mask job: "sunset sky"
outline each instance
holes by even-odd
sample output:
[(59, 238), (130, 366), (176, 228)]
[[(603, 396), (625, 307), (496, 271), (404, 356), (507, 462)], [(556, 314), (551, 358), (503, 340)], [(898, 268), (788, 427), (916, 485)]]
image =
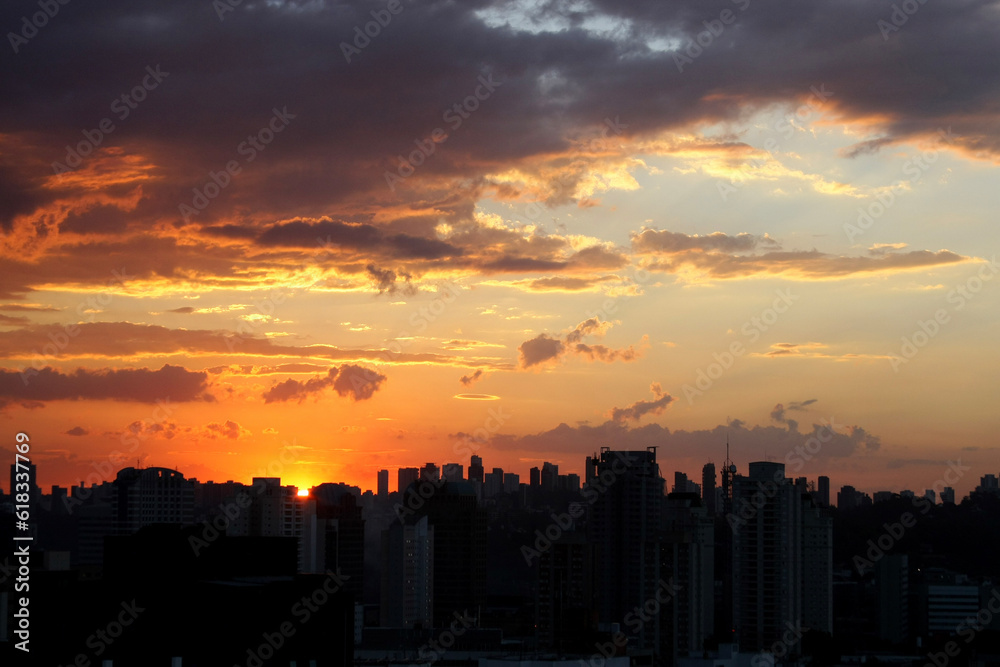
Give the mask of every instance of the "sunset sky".
[(0, 67), (0, 407), (5, 465), (14, 460), (14, 433), (28, 432), (41, 486), (108, 479), (123, 465), (168, 466), (200, 480), (249, 480), (280, 463), (282, 482), (305, 486), (336, 480), (374, 489), (377, 471), (424, 463), (468, 462), (472, 453), (523, 478), (544, 460), (578, 474), (593, 450), (656, 447), (664, 477), (679, 469), (698, 479), (705, 461), (723, 462), (727, 433), (741, 473), (752, 460), (786, 460), (815, 433), (825, 441), (787, 472), (871, 491), (931, 488), (954, 460), (972, 468), (955, 487), (961, 496), (998, 468), (1000, 295), (996, 213), (1000, 205), (1000, 2), (893, 2), (723, 0), (409, 1), (110, 0), (59, 5), (50, 19), (32, 2), (3, 3)]

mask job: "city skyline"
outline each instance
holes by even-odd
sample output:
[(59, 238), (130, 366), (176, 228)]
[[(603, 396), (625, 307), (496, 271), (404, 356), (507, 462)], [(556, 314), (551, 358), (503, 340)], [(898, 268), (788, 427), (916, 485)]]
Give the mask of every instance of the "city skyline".
[[(39, 484), (69, 486), (108, 466), (164, 466), (198, 479), (249, 479), (281, 457), (284, 479), (304, 489), (330, 479), (369, 488), (380, 469), (453, 461), (468, 466), (472, 452), (521, 475), (546, 460), (573, 471), (595, 450), (658, 447), (662, 468), (697, 478), (703, 462), (722, 462), (728, 433), (734, 461), (781, 460), (827, 434), (795, 474), (869, 490), (928, 489), (954, 461), (986, 474), (996, 459), (1000, 416), (992, 405), (1000, 359), (993, 349), (1000, 320), (996, 231), (988, 225), (998, 207), (996, 5), (985, 0), (949, 7), (917, 2), (911, 15), (889, 0), (859, 5), (823, 0), (803, 6), (752, 0), (653, 2), (239, 2), (185, 0), (176, 3), (12, 5), (0, 10), (7, 51), (0, 68), (0, 423), (30, 435)], [(962, 497), (976, 485), (964, 476), (954, 487)], [(15, 460), (10, 437), (0, 453)]]

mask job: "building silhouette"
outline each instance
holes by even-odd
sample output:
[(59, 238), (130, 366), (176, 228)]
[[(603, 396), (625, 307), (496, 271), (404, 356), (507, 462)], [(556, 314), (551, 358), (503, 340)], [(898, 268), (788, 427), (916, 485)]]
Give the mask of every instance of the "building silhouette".
[(194, 485), (176, 470), (155, 467), (141, 469), (129, 467), (119, 471), (113, 484), (112, 505), (113, 527), (115, 534), (131, 534), (146, 526), (157, 524), (189, 524), (193, 522)]

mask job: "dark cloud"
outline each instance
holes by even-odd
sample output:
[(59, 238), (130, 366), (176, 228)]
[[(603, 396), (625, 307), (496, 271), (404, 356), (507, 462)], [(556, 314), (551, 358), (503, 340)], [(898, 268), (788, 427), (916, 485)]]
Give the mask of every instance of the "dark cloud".
[(311, 395), (320, 393), (331, 387), (342, 397), (349, 397), (355, 401), (366, 400), (372, 397), (387, 379), (385, 375), (357, 365), (345, 364), (339, 367), (331, 367), (326, 376), (316, 377), (304, 382), (290, 379), (272, 386), (263, 396), (265, 403), (295, 401), (301, 402)]
[(93, 370), (80, 368), (69, 375), (47, 366), (40, 369), (29, 367), (20, 372), (0, 369), (0, 404), (27, 401), (84, 400), (109, 400), (154, 403), (161, 401), (181, 402), (202, 401), (215, 401), (214, 397), (208, 392), (207, 373), (191, 371), (179, 366), (164, 365), (160, 370), (138, 369), (113, 369)]
[(647, 414), (657, 415), (662, 414), (669, 404), (675, 400), (671, 395), (664, 393), (660, 384), (653, 382), (649, 388), (656, 399), (651, 401), (639, 400), (624, 408), (613, 408), (609, 414), (611, 421), (617, 423), (623, 423), (631, 421), (638, 422)]
[(228, 419), (225, 423), (219, 423), (215, 422), (207, 424), (205, 428), (206, 435), (211, 438), (218, 438), (237, 439), (250, 436), (251, 434), (248, 430), (240, 426), (240, 424)]
[(465, 375), (460, 378), (460, 382), (465, 386), (470, 387), (478, 380), (482, 377), (484, 373), (480, 368), (470, 375)]
[[(610, 420), (595, 426), (584, 424), (573, 427), (564, 423), (548, 431), (525, 435), (493, 435), (488, 444), (496, 449), (534, 452), (535, 456), (545, 453), (590, 454), (613, 442), (616, 450), (643, 450), (649, 447), (658, 447), (673, 459), (704, 460), (724, 456), (727, 437), (731, 444), (731, 457), (738, 461), (762, 461), (765, 450), (769, 459), (793, 466), (785, 470), (790, 476), (810, 462), (847, 457), (856, 454), (870, 454), (880, 449), (880, 439), (858, 426), (829, 425), (833, 419), (814, 424), (809, 431), (801, 431), (774, 426), (749, 426), (737, 419), (710, 429), (688, 431), (671, 429), (654, 423), (632, 428), (623, 421)], [(811, 452), (808, 459), (803, 452)]]
[(179, 307), (174, 309), (170, 309), (165, 312), (183, 314), (189, 314), (193, 313), (196, 309), (190, 306), (185, 306), (183, 307)]
[(77, 426), (65, 432), (66, 435), (75, 436), (84, 436), (89, 435), (89, 431), (83, 427)]
[[(408, 273), (403, 272), (398, 277), (395, 271), (384, 269), (380, 269), (373, 264), (369, 264), (365, 268), (379, 293), (393, 295), (399, 293), (406, 295), (412, 295), (416, 293), (416, 288), (411, 282), (412, 276)], [(400, 284), (398, 281), (398, 278), (402, 278), (404, 283)]]
[[(575, 354), (593, 361), (602, 361), (608, 363), (616, 361), (633, 361), (641, 355), (632, 345), (622, 349), (616, 349), (600, 344), (589, 344), (582, 342), (584, 337), (589, 336), (602, 337), (613, 324), (595, 317), (580, 323), (561, 338), (557, 338), (543, 333), (519, 345), (519, 366), (524, 369), (556, 361), (567, 354)], [(644, 335), (643, 342), (648, 339)]]
[(779, 423), (787, 425), (791, 431), (797, 431), (798, 427), (798, 422), (785, 416), (785, 411), (804, 411), (810, 405), (816, 402), (819, 399), (809, 399), (802, 402), (792, 402), (786, 408), (784, 404), (779, 403), (775, 405), (770, 414), (771, 419)]

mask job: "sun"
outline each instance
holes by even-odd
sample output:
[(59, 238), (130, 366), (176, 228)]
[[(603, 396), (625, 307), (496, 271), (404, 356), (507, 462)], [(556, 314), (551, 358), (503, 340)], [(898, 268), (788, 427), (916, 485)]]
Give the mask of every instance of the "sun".
[(297, 495), (300, 497), (305, 497), (309, 496), (309, 490), (304, 488), (297, 491)]

